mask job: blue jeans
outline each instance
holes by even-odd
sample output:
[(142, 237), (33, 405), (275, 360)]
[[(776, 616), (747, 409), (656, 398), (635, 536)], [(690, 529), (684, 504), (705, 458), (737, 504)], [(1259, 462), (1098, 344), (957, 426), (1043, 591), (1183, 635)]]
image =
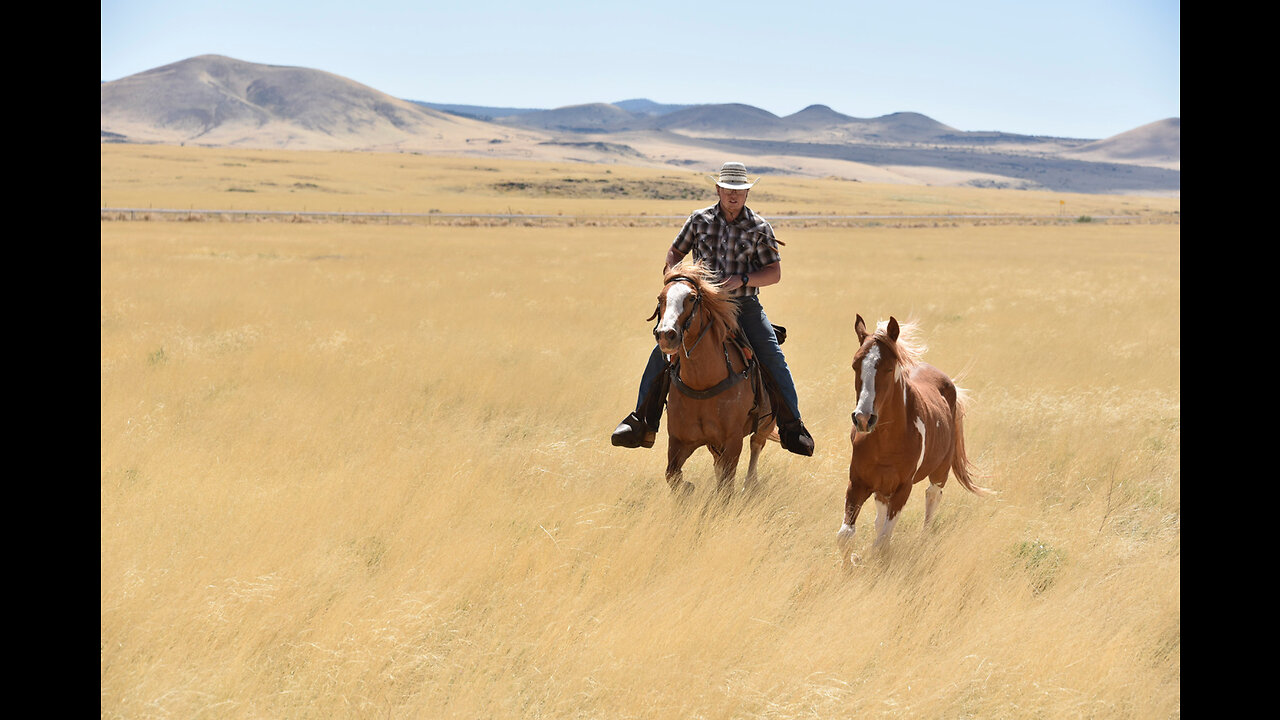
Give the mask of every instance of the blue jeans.
[[(761, 364), (773, 380), (792, 416), (797, 419), (801, 418), (798, 406), (798, 397), (791, 374), (772, 327), (757, 296), (745, 296), (734, 299), (739, 307), (739, 324)], [(645, 368), (640, 385), (637, 403), (637, 409), (641, 406), (650, 389), (666, 365), (665, 357), (655, 344)]]

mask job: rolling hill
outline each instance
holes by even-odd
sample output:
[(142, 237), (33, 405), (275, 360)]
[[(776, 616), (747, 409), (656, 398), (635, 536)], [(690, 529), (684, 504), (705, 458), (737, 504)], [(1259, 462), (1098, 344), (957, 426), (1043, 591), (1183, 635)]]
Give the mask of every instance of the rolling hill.
[(1180, 118), (1170, 118), (1145, 125), (1109, 138), (1091, 142), (1063, 153), (1081, 159), (1093, 159), (1114, 162), (1132, 161), (1137, 163), (1176, 170), (1180, 168)]
[(509, 129), (429, 109), (326, 72), (304, 68), (255, 64), (215, 55), (203, 55), (102, 84), (101, 101), (102, 139), (223, 146), (372, 150), (435, 142), (444, 147), (515, 139), (518, 135)]
[(856, 118), (816, 104), (784, 118), (748, 104), (667, 105), (644, 99), (540, 109), (448, 105), (396, 98), (346, 78), (315, 69), (258, 64), (216, 55), (202, 55), (101, 84), (101, 141), (328, 150), (393, 151), (639, 165), (713, 171), (727, 157), (740, 159), (759, 172), (837, 177), (872, 182), (1003, 187), (1081, 192), (1177, 195), (1180, 190), (1180, 119), (1165, 119), (1101, 140), (960, 131), (917, 112), (900, 112), (873, 118)]

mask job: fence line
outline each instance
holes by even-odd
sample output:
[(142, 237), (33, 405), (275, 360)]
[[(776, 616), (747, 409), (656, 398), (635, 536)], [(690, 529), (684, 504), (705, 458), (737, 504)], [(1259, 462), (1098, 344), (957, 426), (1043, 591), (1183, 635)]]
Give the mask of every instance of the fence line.
[[(296, 222), (320, 221), (359, 222), (363, 223), (383, 221), (390, 225), (394, 219), (401, 224), (418, 222), (448, 224), (510, 224), (514, 222), (539, 225), (552, 224), (592, 224), (681, 223), (688, 215), (616, 215), (594, 214), (581, 215), (496, 213), (428, 213), (206, 209), (132, 208), (104, 208), (100, 210), (102, 220), (130, 221), (160, 219), (206, 220), (210, 215), (221, 220), (280, 219)], [(771, 215), (767, 218), (774, 226), (793, 223), (844, 224), (886, 222), (989, 221), (1012, 222), (1136, 220), (1139, 216), (1132, 215), (1086, 216), (1011, 214), (942, 214), (892, 215)]]

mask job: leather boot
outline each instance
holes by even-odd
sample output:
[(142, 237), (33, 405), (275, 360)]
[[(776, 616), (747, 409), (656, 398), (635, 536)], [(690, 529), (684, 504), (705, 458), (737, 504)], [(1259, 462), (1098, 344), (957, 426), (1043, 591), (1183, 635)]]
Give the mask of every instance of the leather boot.
[(641, 447), (650, 448), (654, 445), (656, 438), (656, 431), (650, 431), (647, 424), (634, 412), (625, 417), (613, 432), (611, 438), (612, 445), (621, 447), (632, 448)]
[(654, 445), (670, 384), (670, 376), (664, 369), (654, 381), (648, 393), (635, 412), (631, 413), (620, 423), (611, 436), (611, 443), (615, 446), (631, 448), (641, 447), (650, 448)]
[(782, 446), (790, 452), (805, 456), (812, 456), (814, 451), (814, 442), (811, 435), (800, 419), (793, 419), (778, 423), (778, 431)]
[(804, 456), (812, 456), (814, 451), (814, 442), (810, 433), (804, 425), (800, 418), (795, 417), (787, 407), (770, 374), (762, 364), (760, 368), (766, 390), (769, 394), (774, 410), (780, 444), (788, 451)]

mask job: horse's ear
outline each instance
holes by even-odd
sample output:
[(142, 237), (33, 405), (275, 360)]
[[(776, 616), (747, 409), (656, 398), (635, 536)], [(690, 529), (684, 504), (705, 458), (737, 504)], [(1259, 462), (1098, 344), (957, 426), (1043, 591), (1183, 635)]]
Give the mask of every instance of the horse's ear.
[(891, 315), (887, 328), (888, 333), (890, 340), (895, 341), (895, 343), (898, 338), (900, 330), (898, 323), (895, 318)]
[(865, 342), (867, 335), (865, 323), (860, 314), (856, 315), (855, 330), (860, 343)]

